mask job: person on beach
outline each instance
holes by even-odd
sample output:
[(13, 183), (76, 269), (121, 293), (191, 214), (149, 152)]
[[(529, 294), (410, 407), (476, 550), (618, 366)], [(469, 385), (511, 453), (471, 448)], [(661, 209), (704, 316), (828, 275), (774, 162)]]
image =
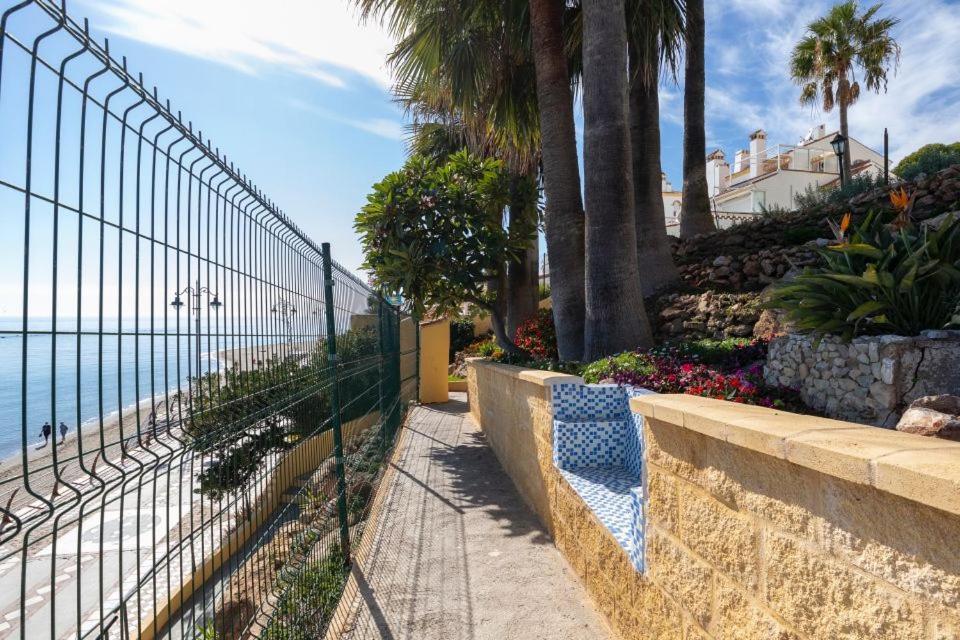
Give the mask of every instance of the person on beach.
[(65, 437), (68, 431), (68, 427), (62, 420), (59, 425), (59, 431), (61, 436), (61, 440), (60, 444), (63, 445), (65, 442)]
[(40, 435), (44, 440), (44, 446), (48, 446), (50, 437), (52, 432), (52, 428), (49, 422), (45, 422), (42, 428)]

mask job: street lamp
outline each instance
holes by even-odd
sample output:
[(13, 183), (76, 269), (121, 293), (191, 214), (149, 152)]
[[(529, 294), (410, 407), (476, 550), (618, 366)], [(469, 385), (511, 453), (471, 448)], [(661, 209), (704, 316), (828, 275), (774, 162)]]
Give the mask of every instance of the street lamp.
[(219, 299), (218, 294), (207, 287), (200, 287), (199, 278), (194, 286), (188, 286), (181, 291), (176, 292), (171, 304), (178, 311), (186, 305), (180, 296), (192, 296), (194, 299), (193, 306), (188, 308), (188, 318), (191, 311), (195, 317), (196, 328), (195, 332), (196, 336), (196, 356), (197, 376), (199, 379), (201, 368), (201, 298), (205, 295), (208, 300), (208, 306), (216, 312), (223, 304)]
[(847, 152), (847, 138), (840, 133), (838, 133), (831, 141), (831, 145), (838, 158), (840, 182), (841, 189), (845, 184), (844, 164), (843, 159)]
[(271, 306), (271, 313), (279, 316), (283, 318), (283, 321), (288, 338), (291, 332), (291, 325), (293, 317), (297, 315), (298, 310), (293, 302), (283, 298), (281, 298)]

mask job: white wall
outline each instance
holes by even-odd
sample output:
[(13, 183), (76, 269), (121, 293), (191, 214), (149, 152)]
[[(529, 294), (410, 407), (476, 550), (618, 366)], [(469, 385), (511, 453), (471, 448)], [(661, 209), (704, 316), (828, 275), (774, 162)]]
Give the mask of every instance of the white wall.
[(736, 196), (715, 203), (714, 209), (721, 212), (759, 213), (761, 209), (760, 204), (764, 203), (767, 208), (777, 206), (790, 209), (794, 207), (796, 194), (803, 193), (808, 186), (817, 187), (836, 178), (833, 174), (823, 174), (805, 171), (793, 171), (787, 170), (772, 174), (755, 183)]

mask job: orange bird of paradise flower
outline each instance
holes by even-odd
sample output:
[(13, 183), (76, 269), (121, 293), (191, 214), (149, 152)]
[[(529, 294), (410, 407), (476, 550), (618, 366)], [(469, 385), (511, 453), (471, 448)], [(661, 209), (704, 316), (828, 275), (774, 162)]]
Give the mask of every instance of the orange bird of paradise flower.
[(897, 230), (905, 228), (909, 222), (909, 218), (907, 213), (910, 201), (910, 197), (905, 188), (901, 187), (899, 190), (890, 192), (889, 197), (891, 203), (897, 213), (896, 218), (890, 223), (892, 227)]
[(894, 209), (901, 212), (905, 210), (909, 202), (910, 197), (905, 188), (901, 187), (899, 190), (891, 191), (889, 195), (889, 199)]
[(843, 237), (851, 224), (852, 214), (848, 211), (842, 218), (839, 229), (841, 237)]

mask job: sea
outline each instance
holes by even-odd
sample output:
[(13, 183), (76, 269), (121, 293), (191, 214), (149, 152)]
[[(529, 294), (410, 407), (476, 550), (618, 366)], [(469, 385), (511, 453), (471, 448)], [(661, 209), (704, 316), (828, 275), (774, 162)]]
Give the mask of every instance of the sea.
[[(26, 336), (21, 318), (1, 317), (0, 322), (0, 457), (5, 458), (25, 447), (42, 443), (41, 427), (48, 420), (55, 428), (62, 420), (74, 434), (78, 425), (99, 425), (100, 419), (112, 419), (122, 409), (133, 409), (139, 402), (152, 397), (159, 402), (167, 391), (188, 388), (188, 375), (196, 375), (198, 349), (195, 336), (177, 335), (172, 327), (164, 337), (163, 319), (156, 320), (152, 336), (149, 321), (141, 318), (138, 331), (133, 320), (82, 318), (78, 324), (76, 318), (56, 321), (56, 337), (51, 333), (55, 325), (50, 318), (29, 318)], [(220, 337), (206, 338), (206, 328), (201, 326), (200, 369), (204, 373), (225, 365), (216, 358), (222, 351), (246, 346), (244, 338)], [(181, 324), (180, 333), (187, 330)]]

